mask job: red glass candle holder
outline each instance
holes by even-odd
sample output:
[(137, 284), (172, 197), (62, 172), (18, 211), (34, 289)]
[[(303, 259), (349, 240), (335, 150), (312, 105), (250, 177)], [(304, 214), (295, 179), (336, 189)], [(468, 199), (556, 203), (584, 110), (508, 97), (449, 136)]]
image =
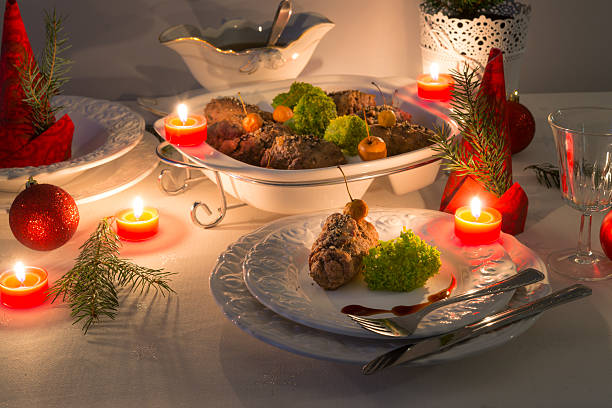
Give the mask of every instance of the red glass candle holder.
[(475, 218), (472, 214), (471, 208), (468, 206), (458, 208), (455, 214), (455, 234), (465, 245), (481, 245), (493, 243), (500, 237), (502, 216), (500, 212), (493, 208), (489, 207), (483, 208), (479, 217)]
[(14, 269), (6, 270), (0, 274), (0, 297), (2, 304), (11, 308), (28, 308), (37, 306), (45, 302), (47, 297), (48, 283), (48, 275), (46, 270), (42, 268), (31, 266), (24, 266), (25, 279), (21, 282), (18, 278)]
[(207, 137), (207, 120), (203, 115), (190, 114), (184, 123), (177, 115), (171, 115), (165, 118), (164, 122), (165, 136), (166, 140), (171, 143), (178, 146), (195, 146), (204, 142)]
[(422, 74), (417, 79), (417, 93), (420, 98), (436, 101), (448, 101), (451, 97), (451, 93), (454, 86), (454, 82), (451, 76), (447, 74), (439, 74), (437, 79), (435, 79), (429, 74)]
[(145, 207), (140, 217), (136, 218), (133, 209), (126, 209), (121, 211), (116, 214), (117, 235), (122, 239), (128, 241), (141, 241), (146, 240), (154, 236), (158, 233), (159, 225), (159, 214), (157, 209), (149, 207)]

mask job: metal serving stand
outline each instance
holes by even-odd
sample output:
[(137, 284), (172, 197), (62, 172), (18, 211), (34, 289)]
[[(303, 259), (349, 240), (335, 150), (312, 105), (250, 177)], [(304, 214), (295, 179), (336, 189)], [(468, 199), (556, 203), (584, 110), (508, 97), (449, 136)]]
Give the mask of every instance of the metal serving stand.
[[(221, 206), (217, 208), (217, 215), (215, 219), (209, 222), (204, 222), (198, 219), (197, 210), (201, 207), (209, 216), (214, 214), (205, 202), (195, 201), (191, 207), (190, 213), (193, 224), (206, 229), (214, 227), (223, 221), (228, 210), (245, 206), (245, 203), (227, 205), (227, 201), (220, 175), (220, 171), (210, 167), (203, 163), (191, 161), (174, 146), (165, 140), (157, 146), (156, 153), (161, 161), (172, 166), (185, 169), (185, 174), (181, 186), (175, 179), (169, 169), (163, 169), (158, 176), (158, 185), (163, 192), (170, 195), (180, 194), (186, 191), (191, 183), (209, 178), (205, 175), (194, 176), (191, 170), (208, 171), (213, 172), (220, 196)], [(263, 180), (239, 174), (223, 172), (228, 176), (240, 181), (271, 186), (294, 187), (298, 188), (302, 187), (323, 186), (337, 184), (343, 184), (345, 181), (344, 177), (312, 181), (277, 181)], [(405, 171), (415, 169), (441, 160), (440, 157), (435, 156), (405, 165), (379, 171), (364, 173), (346, 177), (347, 182), (360, 181), (399, 173)], [(168, 157), (164, 151), (169, 145), (182, 155), (183, 160), (179, 160)], [(168, 188), (168, 182), (172, 185)]]

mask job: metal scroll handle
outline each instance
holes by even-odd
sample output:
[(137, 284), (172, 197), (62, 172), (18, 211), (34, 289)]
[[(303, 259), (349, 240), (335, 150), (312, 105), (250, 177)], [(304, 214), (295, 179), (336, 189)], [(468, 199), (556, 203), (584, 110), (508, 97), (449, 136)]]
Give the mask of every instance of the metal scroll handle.
[[(170, 195), (176, 195), (184, 192), (188, 189), (189, 184), (200, 180), (207, 179), (206, 175), (192, 176), (192, 170), (195, 169), (203, 170), (203, 167), (186, 161), (180, 161), (171, 159), (165, 156), (163, 150), (167, 146), (173, 146), (167, 142), (163, 142), (157, 146), (156, 152), (161, 161), (186, 170), (182, 185), (180, 185), (172, 174), (168, 168), (161, 171), (158, 177), (158, 185), (163, 192)], [(206, 203), (199, 201), (194, 202), (191, 207), (190, 214), (192, 222), (196, 225), (206, 229), (211, 228), (221, 223), (229, 209), (245, 206), (246, 204), (242, 203), (228, 206), (219, 173), (218, 171), (210, 170), (214, 172), (221, 201), (221, 206), (217, 208), (217, 216), (213, 220), (204, 222), (198, 218), (198, 209), (203, 209), (209, 217), (214, 214)]]

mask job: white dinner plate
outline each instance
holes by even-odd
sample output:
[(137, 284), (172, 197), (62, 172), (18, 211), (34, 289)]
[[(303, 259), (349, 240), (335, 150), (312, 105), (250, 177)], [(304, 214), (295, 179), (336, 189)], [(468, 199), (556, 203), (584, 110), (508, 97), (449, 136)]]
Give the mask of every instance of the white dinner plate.
[(86, 170), (105, 164), (125, 154), (135, 147), (141, 139), (144, 131), (144, 119), (138, 114), (120, 103), (77, 96), (70, 96), (62, 95), (53, 99), (54, 105), (63, 106), (62, 110), (56, 114), (58, 118), (67, 113), (73, 121), (75, 128), (72, 143), (72, 154), (70, 159), (49, 165), (7, 168), (0, 169), (0, 191), (11, 192), (19, 191), (29, 176), (35, 176), (38, 182), (54, 184), (63, 187), (67, 182)]
[[(113, 161), (85, 171), (66, 183), (62, 186), (75, 200), (77, 204), (82, 204), (95, 201), (118, 193), (136, 184), (152, 173), (159, 163), (155, 150), (159, 140), (153, 135), (145, 131), (144, 136), (133, 149), (121, 157)], [(7, 212), (18, 193), (0, 192), (0, 209)]]
[[(315, 329), (296, 323), (283, 317), (266, 307), (251, 295), (243, 280), (243, 265), (245, 257), (250, 250), (272, 232), (280, 228), (286, 223), (294, 222), (303, 216), (294, 216), (275, 221), (241, 238), (220, 255), (210, 277), (211, 292), (227, 318), (243, 330), (262, 341), (288, 351), (304, 356), (332, 361), (357, 364), (363, 364), (382, 354), (406, 342), (384, 338), (370, 339), (341, 335)], [(420, 359), (408, 364), (415, 365), (434, 364), (461, 358), (500, 345), (521, 334), (535, 322), (535, 317), (477, 337), (443, 352)], [(501, 243), (515, 264), (517, 269), (535, 268), (546, 274), (545, 264), (535, 253), (523, 245), (512, 236), (503, 235)], [(545, 296), (552, 291), (547, 278), (539, 283), (517, 290), (508, 304), (513, 307), (517, 307)]]
[[(429, 244), (438, 248), (441, 254), (442, 267), (438, 273), (427, 281), (424, 287), (408, 292), (373, 291), (368, 289), (361, 275), (342, 287), (332, 291), (323, 289), (310, 278), (308, 260), (313, 242), (317, 237), (329, 212), (305, 216), (274, 231), (251, 249), (244, 262), (244, 278), (247, 288), (260, 302), (275, 312), (298, 323), (337, 334), (375, 338), (380, 337), (362, 328), (340, 311), (344, 306), (355, 305), (387, 310), (399, 305), (414, 305), (426, 302), (428, 296), (448, 288), (454, 275), (457, 285), (451, 296), (482, 288), (517, 273), (515, 265), (499, 243), (478, 248), (476, 254), (473, 247), (462, 247), (454, 236), (452, 216), (442, 212), (419, 209), (402, 210), (371, 210), (367, 218), (376, 228), (382, 241), (397, 238), (404, 227), (411, 229)], [(437, 310), (424, 317), (414, 333), (415, 338), (437, 335), (466, 325), (504, 308), (513, 293), (508, 292), (457, 303)], [(375, 317), (393, 317), (390, 313)]]

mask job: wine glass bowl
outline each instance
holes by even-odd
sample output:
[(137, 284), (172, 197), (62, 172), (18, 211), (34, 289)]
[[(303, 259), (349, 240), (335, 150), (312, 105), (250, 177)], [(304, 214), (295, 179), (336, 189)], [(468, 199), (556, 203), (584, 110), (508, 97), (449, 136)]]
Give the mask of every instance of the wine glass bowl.
[(582, 212), (579, 241), (577, 247), (554, 252), (547, 259), (552, 270), (562, 275), (581, 280), (600, 280), (612, 277), (612, 262), (604, 254), (591, 250), (591, 213), (604, 211), (612, 207), (612, 109), (593, 107), (559, 109), (549, 115), (548, 119), (554, 137), (558, 155), (562, 198), (571, 207)]

